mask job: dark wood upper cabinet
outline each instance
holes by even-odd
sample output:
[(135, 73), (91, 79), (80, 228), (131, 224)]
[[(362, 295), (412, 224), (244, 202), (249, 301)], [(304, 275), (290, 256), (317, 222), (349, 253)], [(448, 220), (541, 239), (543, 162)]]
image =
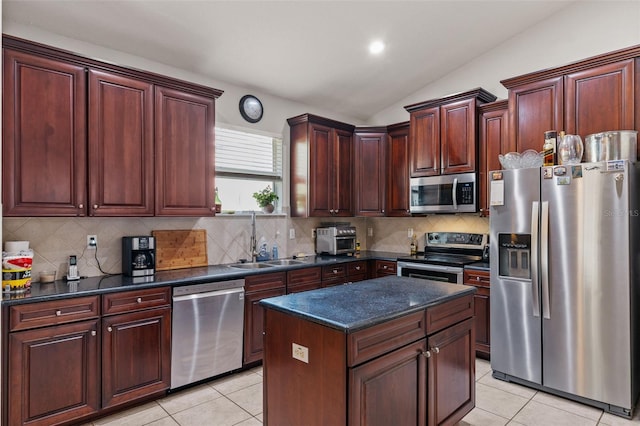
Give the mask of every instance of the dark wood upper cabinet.
[(79, 65), (9, 49), (4, 49), (3, 60), (4, 75), (3, 88), (3, 216), (84, 216), (86, 212), (86, 79), (84, 67)]
[(89, 143), (88, 147), (89, 169), (89, 214), (93, 216), (120, 216), (125, 215), (154, 216), (154, 163), (153, 104), (153, 85), (147, 82), (111, 73), (95, 70), (89, 70)]
[(387, 162), (386, 167), (387, 183), (386, 188), (386, 216), (401, 217), (410, 216), (409, 205), (409, 181), (410, 177), (409, 170), (409, 121), (388, 126), (387, 131), (388, 132), (386, 158)]
[(156, 216), (213, 216), (215, 212), (215, 165), (214, 142), (214, 99), (162, 87), (156, 87), (155, 104), (156, 187)]
[(640, 45), (629, 48), (607, 53), (555, 68), (535, 72), (501, 81), (509, 92), (510, 138), (513, 142), (507, 150), (522, 152), (527, 149), (541, 151), (544, 140), (544, 132), (550, 130), (564, 131), (569, 134), (578, 134), (584, 139), (587, 135), (608, 130), (635, 130), (640, 122), (640, 115), (637, 110), (636, 99), (639, 92), (635, 82), (638, 74), (636, 58), (640, 56)]
[(355, 154), (354, 158), (355, 166), (355, 216), (385, 216), (386, 202), (385, 196), (386, 192), (386, 179), (387, 175), (386, 148), (387, 138), (386, 127), (357, 127), (355, 131)]
[(501, 170), (502, 167), (499, 161), (499, 154), (510, 151), (508, 132), (508, 100), (502, 100), (485, 104), (479, 107), (479, 155), (480, 153), (478, 180), (479, 178), (479, 204), (479, 210), (482, 216), (488, 216), (490, 211), (489, 206), (489, 195), (488, 190), (489, 172), (493, 170)]
[(578, 134), (583, 138), (590, 134), (611, 130), (634, 130), (634, 59), (629, 59), (618, 62), (571, 73), (565, 76), (565, 131), (569, 134)]
[(214, 103), (223, 91), (147, 72), (130, 69), (80, 56), (63, 50), (3, 34), (3, 215), (8, 216), (142, 216), (160, 215), (205, 216), (214, 214)]
[(354, 208), (353, 175), (353, 134), (355, 126), (310, 114), (304, 114), (287, 120), (290, 127), (291, 151), (291, 183), (291, 217), (312, 217), (353, 216)]
[(474, 172), (477, 168), (477, 107), (484, 103), (494, 101), (497, 97), (481, 88), (470, 91), (414, 104), (404, 107), (410, 114), (410, 135), (409, 139), (410, 171), (411, 177), (417, 177), (468, 172)]
[(509, 90), (510, 141), (506, 152), (523, 152), (528, 149), (533, 149), (541, 152), (544, 139), (544, 132), (550, 130), (561, 130), (564, 126), (562, 109), (563, 101), (563, 77), (554, 77), (537, 82), (529, 83)]

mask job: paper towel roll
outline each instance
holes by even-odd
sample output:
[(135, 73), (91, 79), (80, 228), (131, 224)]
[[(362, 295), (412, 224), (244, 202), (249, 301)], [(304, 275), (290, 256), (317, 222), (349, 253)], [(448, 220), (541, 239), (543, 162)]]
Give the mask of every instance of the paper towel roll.
[(29, 241), (6, 241), (4, 245), (4, 251), (10, 253), (17, 253), (21, 251), (22, 250), (28, 250), (29, 248)]

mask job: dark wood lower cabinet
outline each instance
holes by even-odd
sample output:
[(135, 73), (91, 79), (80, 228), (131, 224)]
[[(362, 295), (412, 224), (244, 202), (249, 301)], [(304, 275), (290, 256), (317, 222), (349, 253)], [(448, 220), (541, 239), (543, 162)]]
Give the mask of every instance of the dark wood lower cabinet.
[(171, 308), (160, 308), (103, 318), (102, 371), (102, 408), (107, 408), (159, 392), (164, 391), (170, 387)]
[(475, 375), (474, 334), (473, 319), (467, 319), (428, 338), (429, 353), (428, 382), (428, 425), (452, 425), (458, 423), (475, 405)]
[(264, 309), (259, 305), (259, 301), (265, 298), (280, 296), (286, 294), (286, 272), (278, 272), (245, 277), (244, 333), (243, 365), (251, 364), (262, 360), (263, 350), (264, 318)]
[[(348, 426), (429, 425), (456, 425), (475, 405), (475, 377), (473, 296), (469, 295), (353, 332), (349, 333), (273, 309), (266, 309), (264, 378), (265, 382), (264, 403), (264, 425)], [(295, 359), (297, 345), (307, 351), (307, 361)]]
[(170, 386), (171, 303), (170, 288), (166, 287), (106, 294), (102, 296), (90, 296), (10, 306), (3, 314), (3, 321), (8, 320), (8, 348), (6, 361), (8, 382), (3, 400), (8, 406), (7, 417), (3, 417), (2, 424), (40, 426), (73, 424), (101, 414), (115, 406), (164, 394)]
[(387, 426), (392, 425), (424, 425), (426, 409), (426, 357), (418, 355), (426, 351), (426, 339), (403, 347), (383, 356), (350, 370), (349, 375), (350, 390), (349, 395), (349, 425)]
[(11, 333), (9, 337), (8, 408), (8, 425), (46, 426), (70, 421), (96, 412), (100, 409), (99, 370), (99, 356), (100, 338), (98, 334), (98, 319)]
[(485, 270), (465, 269), (464, 274), (464, 284), (474, 286), (477, 290), (474, 296), (475, 336), (475, 346), (476, 356), (486, 359), (490, 359), (490, 272)]

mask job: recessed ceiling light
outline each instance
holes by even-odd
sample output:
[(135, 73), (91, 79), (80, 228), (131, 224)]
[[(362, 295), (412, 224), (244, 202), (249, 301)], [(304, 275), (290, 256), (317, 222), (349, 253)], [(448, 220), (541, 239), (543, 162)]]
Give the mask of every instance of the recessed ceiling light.
[(377, 40), (370, 43), (369, 48), (370, 53), (376, 55), (381, 53), (385, 48), (385, 44), (381, 41)]

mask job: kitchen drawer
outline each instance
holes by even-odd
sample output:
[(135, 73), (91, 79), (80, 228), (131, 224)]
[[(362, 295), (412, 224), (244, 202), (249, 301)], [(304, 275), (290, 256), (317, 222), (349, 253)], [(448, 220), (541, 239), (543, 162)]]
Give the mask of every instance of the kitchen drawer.
[(39, 327), (63, 324), (83, 320), (95, 318), (99, 317), (99, 296), (91, 296), (35, 303), (11, 306), (9, 312), (9, 331), (25, 330)]
[(425, 311), (423, 310), (396, 319), (349, 334), (349, 338), (347, 358), (348, 366), (352, 367), (401, 347), (424, 337), (427, 336), (425, 315)]
[(322, 286), (324, 287), (345, 284), (343, 283), (347, 283), (346, 274), (347, 269), (345, 264), (339, 264), (341, 265), (325, 266), (322, 267)]
[(376, 277), (388, 275), (397, 275), (397, 262), (393, 261), (377, 260), (375, 262), (375, 271)]
[(449, 301), (446, 303), (427, 308), (426, 318), (428, 335), (448, 327), (461, 321), (474, 316), (474, 300), (473, 295), (468, 295)]
[(109, 315), (157, 307), (170, 306), (171, 302), (171, 287), (163, 287), (158, 288), (130, 291), (103, 295), (102, 304), (103, 315)]
[(464, 269), (464, 284), (482, 287), (490, 287), (490, 271), (474, 270), (468, 270)]
[(365, 275), (366, 277), (367, 269), (367, 262), (365, 261), (354, 261), (356, 262), (351, 262), (347, 264), (347, 276), (351, 278), (352, 277), (356, 276)]
[(287, 277), (286, 272), (276, 272), (274, 273), (269, 273), (250, 276), (245, 278), (245, 293), (252, 293), (252, 292), (269, 290), (284, 287), (286, 286), (286, 279)]
[(320, 282), (322, 278), (322, 270), (320, 266), (308, 268), (292, 270), (287, 272), (287, 285), (289, 286), (312, 282)]

